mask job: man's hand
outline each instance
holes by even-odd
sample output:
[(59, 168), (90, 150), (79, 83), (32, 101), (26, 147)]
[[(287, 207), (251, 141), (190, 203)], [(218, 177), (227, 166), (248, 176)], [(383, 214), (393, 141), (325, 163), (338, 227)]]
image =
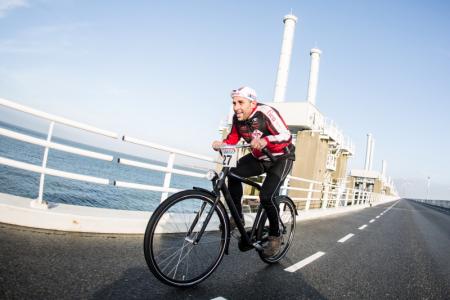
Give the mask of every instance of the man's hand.
[(221, 148), (220, 147), (224, 145), (224, 144), (226, 144), (221, 141), (214, 141), (212, 144), (212, 148), (216, 151), (217, 151)]
[(250, 145), (252, 149), (261, 150), (266, 147), (267, 143), (265, 139), (255, 138), (251, 141)]

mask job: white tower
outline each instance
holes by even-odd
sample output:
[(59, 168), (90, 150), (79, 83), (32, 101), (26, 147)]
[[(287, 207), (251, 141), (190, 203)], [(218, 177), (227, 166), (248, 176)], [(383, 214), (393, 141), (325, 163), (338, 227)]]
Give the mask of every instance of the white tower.
[(386, 160), (382, 160), (382, 164), (381, 175), (383, 180), (387, 179), (386, 178), (386, 174), (387, 164)]
[(365, 166), (364, 168), (367, 172), (370, 168), (370, 158), (371, 154), (372, 138), (371, 133), (367, 134), (367, 140), (366, 151)]
[(307, 101), (314, 105), (315, 105), (316, 101), (317, 88), (318, 84), (319, 65), (320, 61), (320, 56), (322, 52), (321, 50), (317, 48), (313, 48), (310, 52), (311, 58), (311, 64), (309, 82), (307, 98)]
[(294, 37), (295, 27), (297, 21), (297, 17), (291, 14), (289, 14), (284, 17), (283, 21), (285, 25), (284, 30), (282, 45), (279, 64), (275, 88), (274, 97), (274, 102), (284, 102), (285, 98), (287, 83), (292, 50)]
[(371, 171), (372, 169), (373, 161), (374, 149), (375, 143), (375, 139), (373, 138), (371, 138), (370, 154), (369, 163), (369, 169), (367, 170)]

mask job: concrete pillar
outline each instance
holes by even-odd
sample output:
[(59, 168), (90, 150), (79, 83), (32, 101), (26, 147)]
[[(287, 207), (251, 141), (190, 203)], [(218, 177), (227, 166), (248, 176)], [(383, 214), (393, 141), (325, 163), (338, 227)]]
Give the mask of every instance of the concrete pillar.
[(320, 56), (322, 52), (320, 49), (314, 48), (312, 48), (310, 53), (311, 57), (311, 62), (310, 73), (308, 91), (307, 97), (307, 101), (314, 105), (315, 105), (316, 101), (317, 90), (319, 70)]
[(374, 187), (373, 192), (376, 193), (382, 193), (384, 187), (382, 182), (383, 181), (379, 179), (375, 179)]
[(274, 97), (274, 102), (284, 102), (288, 78), (289, 70), (294, 37), (295, 27), (297, 21), (297, 17), (291, 14), (289, 14), (284, 17), (283, 21), (285, 25), (284, 30), (282, 45), (279, 64), (275, 88)]
[(349, 156), (345, 154), (341, 154), (337, 157), (336, 164), (336, 169), (331, 175), (334, 182), (339, 183), (339, 180), (344, 180), (344, 179), (346, 176), (348, 160)]
[[(296, 157), (291, 174), (293, 176), (323, 182), (326, 174), (326, 162), (329, 149), (328, 141), (320, 139), (319, 134), (308, 131), (299, 131), (297, 135), (296, 148)], [(311, 196), (305, 191), (299, 191), (289, 190), (289, 197), (297, 197), (306, 198)], [(289, 186), (308, 189), (309, 185), (308, 183), (291, 180)], [(313, 192), (312, 197), (314, 199), (320, 198), (322, 193), (320, 192)], [(311, 208), (317, 208), (317, 202), (311, 203)], [(314, 189), (318, 189), (317, 184)]]

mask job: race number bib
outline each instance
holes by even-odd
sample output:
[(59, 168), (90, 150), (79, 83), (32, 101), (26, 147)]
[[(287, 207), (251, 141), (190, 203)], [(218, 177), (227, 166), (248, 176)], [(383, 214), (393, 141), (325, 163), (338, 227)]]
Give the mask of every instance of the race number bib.
[(224, 167), (236, 167), (237, 161), (237, 149), (235, 148), (230, 148), (232, 147), (228, 148), (223, 148), (221, 149), (222, 153), (222, 157), (223, 159), (222, 163)]

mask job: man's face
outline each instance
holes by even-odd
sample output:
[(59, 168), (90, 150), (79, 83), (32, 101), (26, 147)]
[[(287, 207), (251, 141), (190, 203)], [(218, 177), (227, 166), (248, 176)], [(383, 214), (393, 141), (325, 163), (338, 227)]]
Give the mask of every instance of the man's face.
[(236, 115), (238, 120), (241, 121), (247, 120), (256, 106), (256, 101), (251, 101), (245, 98), (239, 96), (235, 96), (232, 101), (233, 105), (233, 109)]

